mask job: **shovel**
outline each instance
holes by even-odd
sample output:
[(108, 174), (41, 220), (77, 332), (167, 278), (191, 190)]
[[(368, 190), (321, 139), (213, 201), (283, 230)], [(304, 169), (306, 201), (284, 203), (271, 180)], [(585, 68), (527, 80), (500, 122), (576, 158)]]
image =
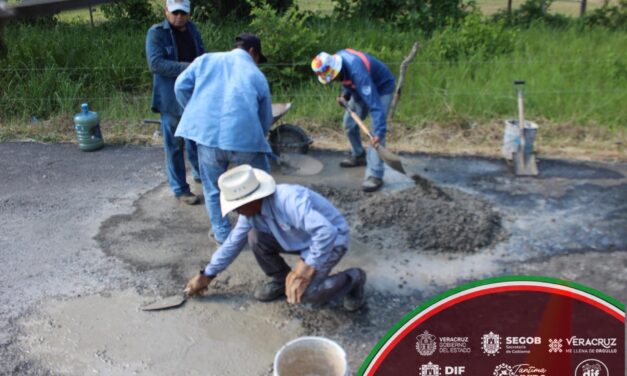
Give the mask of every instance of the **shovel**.
[(156, 311), (169, 309), (176, 308), (182, 306), (186, 302), (188, 297), (186, 293), (182, 293), (182, 294), (170, 296), (152, 303), (142, 306), (140, 310), (147, 311)]
[(528, 154), (525, 150), (525, 131), (524, 104), (523, 86), (526, 82), (518, 80), (513, 82), (517, 87), (517, 96), (519, 116), (518, 122), (519, 132), (519, 146), (517, 151), (513, 153), (513, 159), (515, 175), (524, 176), (533, 176), (538, 175), (538, 171), (535, 156), (531, 150)]
[[(386, 149), (386, 148), (379, 144), (376, 144), (375, 148), (380, 158), (393, 169), (403, 174), (407, 174), (406, 173), (402, 165), (400, 157)], [(348, 104), (344, 98), (340, 98), (340, 103), (346, 110), (350, 115), (352, 119), (356, 122), (363, 132), (367, 134), (371, 141), (374, 137), (366, 126), (355, 112), (350, 108)]]

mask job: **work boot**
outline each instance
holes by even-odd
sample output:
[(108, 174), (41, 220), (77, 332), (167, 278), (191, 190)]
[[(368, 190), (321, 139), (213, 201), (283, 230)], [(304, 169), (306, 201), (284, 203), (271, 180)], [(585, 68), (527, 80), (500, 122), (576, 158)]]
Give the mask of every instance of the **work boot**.
[(362, 166), (366, 166), (366, 160), (365, 153), (360, 155), (356, 156), (351, 155), (351, 156), (341, 161), (339, 165), (342, 167), (347, 168)]
[(199, 203), (200, 201), (199, 197), (190, 192), (186, 192), (176, 197), (177, 200), (184, 203), (188, 205), (195, 205)]
[(356, 311), (362, 307), (366, 303), (364, 292), (364, 288), (366, 280), (366, 273), (362, 269), (358, 268), (353, 268), (348, 271), (351, 279), (352, 285), (351, 289), (347, 295), (343, 299), (343, 305), (346, 310), (350, 312)]
[(254, 294), (255, 299), (265, 302), (271, 301), (279, 298), (285, 295), (285, 280), (276, 280), (274, 279), (260, 286), (255, 289)]
[(366, 178), (366, 179), (362, 184), (362, 188), (364, 192), (372, 192), (376, 191), (382, 187), (383, 183), (383, 179), (372, 176), (370, 176)]

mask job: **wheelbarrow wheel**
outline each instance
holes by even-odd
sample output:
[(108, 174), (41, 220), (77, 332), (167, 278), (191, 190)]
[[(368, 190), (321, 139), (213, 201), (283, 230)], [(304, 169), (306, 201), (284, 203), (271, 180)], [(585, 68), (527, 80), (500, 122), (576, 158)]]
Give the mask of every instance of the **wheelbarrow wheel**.
[(270, 131), (269, 136), (269, 142), (274, 154), (278, 155), (282, 152), (291, 153), (297, 153), (306, 154), (309, 150), (309, 146), (314, 142), (306, 133), (303, 129), (295, 125), (289, 124), (281, 124)]

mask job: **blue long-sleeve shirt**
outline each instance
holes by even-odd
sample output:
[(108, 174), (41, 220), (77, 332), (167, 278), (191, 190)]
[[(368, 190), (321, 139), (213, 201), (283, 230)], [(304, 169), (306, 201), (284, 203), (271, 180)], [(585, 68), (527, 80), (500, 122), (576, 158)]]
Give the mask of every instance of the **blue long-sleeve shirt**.
[(275, 193), (262, 199), (262, 207), (260, 213), (251, 217), (240, 215), (236, 225), (224, 242), (212, 256), (210, 263), (205, 268), (205, 275), (216, 275), (228, 267), (239, 254), (247, 242), (247, 234), (253, 228), (260, 232), (271, 233), (284, 250), (298, 254), (303, 258), (306, 264), (316, 269), (320, 269), (326, 262), (332, 248), (339, 246), (348, 247), (349, 237), (349, 231), (347, 223), (339, 211), (323, 196), (302, 186), (296, 185), (278, 184)]
[[(181, 106), (177, 103), (174, 92), (174, 86), (177, 76), (190, 64), (186, 62), (179, 62), (178, 50), (171, 26), (166, 19), (162, 22), (154, 25), (149, 29), (146, 39), (146, 56), (149, 68), (153, 75), (153, 86), (151, 106), (152, 111), (176, 116), (180, 116), (183, 110)], [(186, 26), (192, 36), (194, 43), (196, 57), (205, 53), (203, 43), (200, 34), (195, 26), (192, 22), (188, 22)]]
[(342, 68), (340, 74), (340, 78), (342, 82), (342, 92), (358, 96), (367, 105), (373, 120), (373, 134), (383, 139), (387, 131), (387, 120), (386, 122), (387, 110), (380, 101), (380, 96), (393, 93), (395, 89), (395, 79), (392, 73), (386, 65), (371, 55), (361, 52), (368, 62), (369, 68), (358, 54), (352, 53), (345, 49), (336, 52), (342, 59)]
[(202, 145), (233, 151), (270, 153), (271, 149), (266, 138), (272, 122), (271, 96), (267, 80), (246, 50), (237, 48), (228, 52), (207, 53), (195, 59), (178, 77), (175, 84), (176, 98), (184, 110), (175, 135), (192, 140)]

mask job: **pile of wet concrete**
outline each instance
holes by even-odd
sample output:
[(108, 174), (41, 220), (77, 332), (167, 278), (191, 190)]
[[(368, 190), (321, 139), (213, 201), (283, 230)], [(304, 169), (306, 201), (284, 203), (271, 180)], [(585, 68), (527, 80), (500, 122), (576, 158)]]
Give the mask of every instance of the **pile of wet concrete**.
[(378, 192), (374, 194), (367, 194), (357, 189), (343, 188), (316, 185), (311, 187), (326, 197), (338, 207), (346, 217), (353, 230), (352, 236), (377, 247), (382, 247), (403, 250), (423, 250), (441, 252), (474, 252), (491, 245), (501, 236), (500, 216), (493, 211), (490, 204), (474, 196), (455, 189), (441, 188), (431, 185), (417, 182), (416, 186), (405, 190), (392, 192)]

